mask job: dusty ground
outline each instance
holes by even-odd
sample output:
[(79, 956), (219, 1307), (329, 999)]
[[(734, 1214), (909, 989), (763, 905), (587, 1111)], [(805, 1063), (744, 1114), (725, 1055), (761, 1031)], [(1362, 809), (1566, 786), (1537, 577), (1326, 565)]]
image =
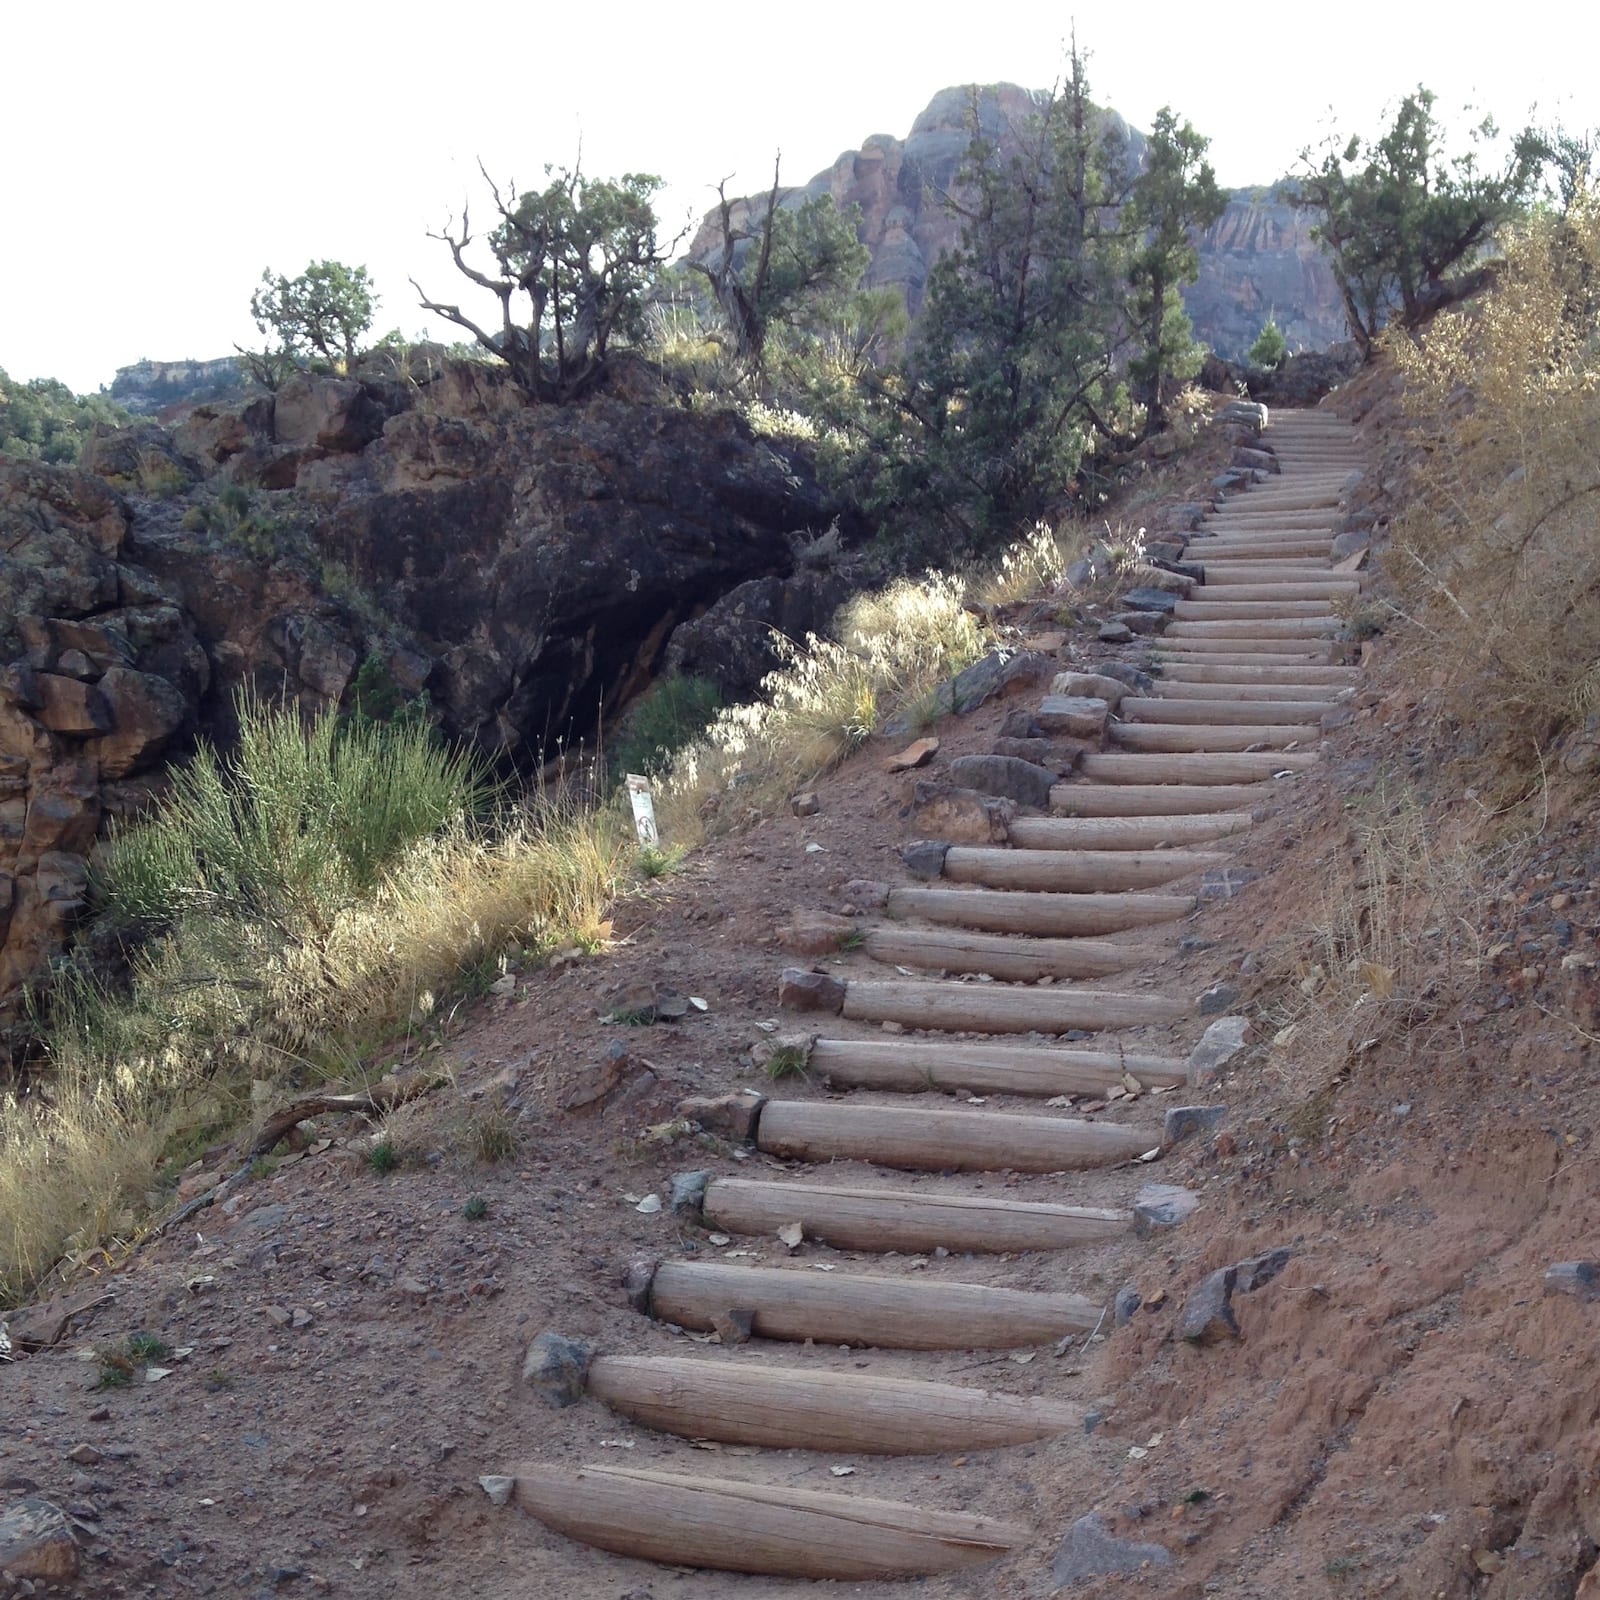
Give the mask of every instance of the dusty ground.
[[(1051, 1593), (1047, 1564), (1066, 1524), (1096, 1506), (1118, 1530), (1171, 1548), (1175, 1565), (1074, 1590), (1092, 1596), (1571, 1600), (1600, 1540), (1600, 1306), (1541, 1293), (1550, 1263), (1599, 1253), (1596, 1061), (1600, 843), (1586, 814), (1554, 805), (1541, 834), (1507, 854), (1492, 894), (1472, 906), (1476, 956), (1440, 979), (1425, 1009), (1362, 1052), (1304, 1032), (1279, 1049), (1269, 1039), (1319, 884), (1361, 867), (1349, 818), (1389, 763), (1427, 772), (1428, 727), (1379, 652), (1361, 714), (1238, 852), (1263, 878), (1184, 925), (1134, 935), (1149, 964), (1114, 981), (1195, 994), (1220, 977), (1239, 985), (1263, 1040), (1219, 1086), (1229, 1127), (1154, 1167), (1058, 1179), (979, 1179), (1024, 1195), (1118, 1204), (1148, 1177), (1200, 1187), (1202, 1211), (1162, 1240), (1028, 1260), (859, 1258), (853, 1268), (1077, 1290), (1105, 1298), (1129, 1280), (1157, 1307), (1058, 1359), (783, 1349), (780, 1358), (951, 1378), (1079, 1401), (1105, 1413), (1096, 1431), (989, 1455), (915, 1462), (700, 1450), (635, 1428), (593, 1404), (545, 1411), (517, 1381), (527, 1339), (548, 1326), (618, 1352), (693, 1353), (698, 1347), (626, 1309), (619, 1276), (631, 1258), (717, 1248), (634, 1204), (684, 1167), (749, 1170), (725, 1147), (640, 1140), (684, 1095), (766, 1082), (749, 1054), (776, 1012), (777, 926), (793, 908), (837, 908), (846, 879), (895, 876), (911, 778), (885, 776), (877, 740), (820, 787), (820, 815), (777, 818), (707, 849), (619, 909), (615, 950), (524, 981), (461, 1017), (448, 1050), (457, 1082), (394, 1119), (400, 1169), (373, 1173), (359, 1124), (331, 1119), (307, 1130), (321, 1143), (247, 1186), (231, 1216), (216, 1207), (78, 1291), (109, 1296), (53, 1349), (0, 1369), (0, 1500), (38, 1491), (82, 1517), (86, 1595), (483, 1595), (545, 1600), (709, 1600), (799, 1593), (801, 1584), (655, 1569), (586, 1550), (487, 1500), (475, 1480), (527, 1457), (566, 1463), (606, 1460), (829, 1488), (831, 1465), (854, 1465), (854, 1491), (1018, 1518), (1036, 1528), (1033, 1546), (1000, 1569), (917, 1585), (820, 1585), (824, 1591), (1029, 1600)], [(1236, 1303), (1243, 1340), (1196, 1350), (1173, 1337), (1177, 1307), (1207, 1270), (1281, 1243), (1295, 1252), (1281, 1278)], [(600, 1019), (647, 977), (707, 1001), (681, 1023), (639, 1029)], [(174, 1349), (165, 1378), (102, 1389), (97, 1354), (141, 1331)], [(940, 725), (940, 757), (989, 747), (1006, 703)], [(563, 1112), (561, 1100), (603, 1081), (606, 1046), (620, 1039), (631, 1064), (594, 1106)], [(1155, 1047), (1190, 1043), (1196, 1023), (1124, 1037)], [(516, 1130), (514, 1155), (481, 1159), (505, 1118)], [(1154, 1119), (1163, 1101), (1093, 1114)], [(776, 1093), (816, 1096), (819, 1086), (786, 1079)], [(811, 1265), (850, 1259), (807, 1244)], [(775, 1261), (783, 1246), (734, 1242)]]

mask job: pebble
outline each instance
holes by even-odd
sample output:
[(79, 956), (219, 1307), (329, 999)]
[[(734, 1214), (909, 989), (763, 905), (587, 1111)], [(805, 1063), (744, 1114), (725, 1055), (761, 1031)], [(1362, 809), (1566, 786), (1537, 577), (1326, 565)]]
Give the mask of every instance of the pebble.
[(1166, 1567), (1173, 1563), (1172, 1553), (1160, 1544), (1123, 1539), (1113, 1534), (1099, 1514), (1092, 1511), (1072, 1524), (1065, 1535), (1052, 1564), (1051, 1577), (1058, 1587), (1088, 1578), (1137, 1572), (1146, 1567)]
[(102, 1454), (96, 1447), (84, 1441), (73, 1447), (67, 1454), (68, 1459), (82, 1466), (92, 1466), (102, 1461)]

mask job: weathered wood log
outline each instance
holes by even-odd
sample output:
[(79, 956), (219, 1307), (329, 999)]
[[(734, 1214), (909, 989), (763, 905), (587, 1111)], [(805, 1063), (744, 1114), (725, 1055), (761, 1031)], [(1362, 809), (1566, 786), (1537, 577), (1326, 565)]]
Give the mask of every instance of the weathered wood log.
[(1191, 552), (1186, 554), (1186, 563), (1200, 566), (1206, 588), (1213, 584), (1243, 585), (1255, 586), (1274, 583), (1295, 584), (1326, 577), (1332, 571), (1327, 561), (1311, 557), (1253, 557), (1249, 559), (1224, 558), (1210, 561), (1191, 547)]
[(1003, 1033), (1036, 1032), (1056, 1034), (1077, 1030), (1093, 1031), (1169, 1022), (1190, 1014), (1188, 1001), (1150, 993), (1126, 994), (1071, 985), (1043, 987), (999, 984), (987, 985), (898, 980), (894, 981), (853, 981), (848, 985), (843, 1014), (846, 1019), (874, 1023), (897, 1022), (906, 1027), (945, 1031)]
[(1227, 504), (1218, 515), (1206, 519), (1204, 526), (1209, 530), (1268, 528), (1274, 529), (1331, 531), (1331, 520), (1327, 512), (1319, 509), (1304, 511), (1278, 511), (1271, 508), (1252, 510), (1247, 497)]
[(1040, 977), (1087, 978), (1111, 975), (1139, 962), (1145, 955), (1128, 947), (1087, 939), (1043, 939), (952, 930), (909, 928), (887, 925), (869, 930), (864, 944), (867, 955), (885, 964), (956, 973), (979, 972), (1004, 981), (1033, 982)]
[(709, 1224), (726, 1232), (771, 1237), (779, 1227), (799, 1221), (806, 1237), (843, 1249), (870, 1251), (932, 1251), (999, 1253), (1069, 1248), (1126, 1233), (1133, 1223), (1130, 1211), (1075, 1207), (966, 1195), (946, 1195), (851, 1186), (839, 1188), (737, 1179), (716, 1179), (707, 1188), (703, 1212)]
[(810, 1055), (810, 1069), (825, 1081), (840, 1086), (914, 1092), (945, 1090), (1048, 1097), (1066, 1094), (1098, 1094), (1121, 1081), (1125, 1072), (1151, 1087), (1183, 1084), (1187, 1079), (1187, 1060), (1118, 1049), (1096, 1050), (997, 1043), (838, 1038), (817, 1040)]
[(1271, 778), (1280, 772), (1305, 770), (1319, 763), (1316, 752), (1267, 752), (1144, 754), (1114, 752), (1092, 754), (1084, 757), (1080, 767), (1085, 777), (1103, 783), (1202, 785), (1206, 784), (1237, 785)]
[(976, 847), (952, 847), (945, 856), (944, 876), (953, 882), (978, 883), (994, 888), (1065, 892), (1113, 892), (1154, 887), (1228, 863), (1229, 857), (1219, 852), (1168, 850), (1156, 852), (1074, 850), (1018, 850)]
[(1245, 620), (1177, 621), (1170, 623), (1165, 638), (1180, 640), (1226, 640), (1230, 642), (1244, 640), (1276, 641), (1330, 638), (1339, 632), (1342, 625), (1338, 618), (1330, 614), (1316, 616)]
[(1165, 651), (1159, 656), (1158, 670), (1164, 674), (1176, 667), (1188, 665), (1273, 666), (1314, 666), (1331, 664), (1333, 651), (1325, 648), (1306, 649), (1292, 648), (1284, 652), (1255, 651), (1248, 653), (1233, 653), (1208, 646), (1192, 652), (1179, 650), (1186, 641), (1176, 641), (1169, 651)]
[(1098, 818), (1034, 817), (1018, 818), (1011, 828), (1011, 842), (1015, 848), (1044, 850), (1073, 849), (1133, 851), (1161, 849), (1220, 840), (1248, 830), (1253, 820), (1249, 812), (1141, 818)]
[(1117, 725), (1110, 730), (1111, 741), (1121, 749), (1151, 752), (1220, 752), (1243, 751), (1262, 746), (1277, 748), (1311, 745), (1321, 737), (1318, 724), (1268, 724), (1236, 725), (1130, 722)]
[[(1334, 613), (1325, 598), (1248, 601), (1221, 601), (1209, 598), (1202, 600), (1178, 602), (1173, 613), (1178, 621), (1272, 621), (1293, 618), (1332, 618)], [(1204, 595), (1208, 592), (1202, 588), (1199, 592)]]
[(1300, 664), (1289, 666), (1253, 663), (1231, 664), (1198, 661), (1163, 665), (1160, 682), (1164, 685), (1170, 681), (1222, 684), (1263, 684), (1275, 687), (1309, 685), (1348, 687), (1359, 681), (1360, 671), (1356, 667), (1328, 664)]
[(451, 1080), (437, 1073), (419, 1072), (404, 1079), (384, 1078), (368, 1090), (346, 1093), (325, 1093), (306, 1096), (268, 1117), (258, 1132), (248, 1139), (244, 1154), (253, 1157), (267, 1153), (299, 1124), (315, 1116), (332, 1113), (353, 1114), (376, 1117), (429, 1093)]
[(1081, 1295), (1015, 1290), (925, 1278), (907, 1278), (840, 1272), (822, 1274), (803, 1268), (752, 1268), (712, 1262), (665, 1262), (655, 1271), (649, 1304), (655, 1318), (697, 1331), (710, 1330), (713, 1320), (733, 1308), (753, 1313), (752, 1331), (761, 1338), (912, 1349), (1002, 1349), (1053, 1342), (1069, 1332), (1093, 1330), (1101, 1318), (1104, 1306)]
[(642, 1425), (691, 1439), (830, 1452), (905, 1455), (996, 1449), (1081, 1428), (1083, 1407), (1038, 1396), (1023, 1396), (937, 1382), (707, 1358), (599, 1356), (590, 1366), (587, 1389), (599, 1400)]
[[(1250, 705), (1269, 716), (1275, 706), (1312, 705), (1336, 706), (1347, 691), (1340, 685), (1271, 684), (1255, 683), (1235, 684), (1176, 680), (1163, 676), (1158, 685), (1158, 703), (1166, 707), (1207, 702), (1232, 706)], [(1163, 720), (1178, 720), (1175, 716)]]
[(1105, 786), (1077, 782), (1058, 784), (1051, 789), (1051, 810), (1064, 816), (1124, 819), (1207, 813), (1239, 812), (1274, 802), (1279, 796), (1276, 790), (1268, 784), (1232, 785), (1184, 785), (1120, 784)]
[(1333, 640), (1183, 637), (1166, 642), (1157, 641), (1154, 659), (1163, 666), (1169, 662), (1220, 659), (1229, 664), (1251, 664), (1255, 658), (1261, 658), (1260, 664), (1331, 664)]
[(885, 909), (893, 917), (917, 917), (936, 923), (1000, 932), (1053, 936), (1098, 935), (1173, 920), (1189, 914), (1196, 904), (1193, 896), (1130, 894), (1056, 894), (990, 890), (904, 887), (892, 890)]
[(856, 1160), (907, 1170), (1055, 1172), (1081, 1169), (1129, 1160), (1161, 1146), (1160, 1132), (1151, 1128), (1039, 1115), (992, 1112), (981, 1108), (889, 1107), (813, 1101), (769, 1101), (757, 1130), (758, 1149), (783, 1159), (813, 1161)]
[(1126, 720), (1137, 723), (1214, 725), (1249, 724), (1266, 726), (1293, 723), (1316, 725), (1321, 716), (1335, 707), (1334, 701), (1234, 698), (1191, 698), (1181, 695), (1168, 696), (1164, 691), (1160, 698), (1125, 698), (1123, 714)]
[(514, 1494), (517, 1506), (557, 1532), (612, 1553), (673, 1565), (777, 1576), (846, 1580), (884, 1579), (940, 1573), (995, 1560), (1026, 1541), (1026, 1530), (991, 1519), (883, 1501), (787, 1487), (769, 1488), (747, 1482), (598, 1467), (563, 1469), (530, 1462), (516, 1467)]
[(1332, 600), (1346, 596), (1354, 596), (1360, 592), (1360, 581), (1355, 578), (1331, 577), (1276, 584), (1240, 584), (1220, 583), (1203, 585), (1195, 591), (1196, 596), (1213, 603), (1259, 603), (1280, 600)]

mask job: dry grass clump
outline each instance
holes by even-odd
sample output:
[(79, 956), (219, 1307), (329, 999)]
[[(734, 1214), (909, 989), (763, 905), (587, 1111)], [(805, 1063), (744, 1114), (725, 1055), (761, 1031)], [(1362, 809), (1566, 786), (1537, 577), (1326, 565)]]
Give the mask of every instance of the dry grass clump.
[(771, 810), (795, 789), (827, 772), (863, 743), (890, 707), (908, 702), (976, 660), (990, 642), (987, 629), (968, 607), (965, 578), (931, 573), (921, 580), (904, 579), (850, 601), (839, 616), (837, 641), (808, 636), (803, 645), (779, 638), (775, 643), (784, 663), (764, 680), (762, 701), (719, 710), (703, 737), (679, 752), (657, 787), (656, 804), (664, 837), (679, 845), (695, 842), (710, 831)]
[(1550, 744), (1600, 708), (1600, 199), (1583, 189), (1564, 215), (1538, 214), (1511, 236), (1496, 287), (1478, 305), (1438, 318), (1418, 344), (1396, 336), (1389, 345), (1405, 383), (1405, 408), (1419, 459), (1409, 507), (1395, 528), (1392, 576), (1420, 631), (1415, 646), (1430, 677), (1441, 674), (1458, 727), (1525, 773), (1537, 767)]
[(115, 836), (99, 865), (99, 903), (134, 942), (127, 981), (118, 985), (68, 970), (57, 981), (43, 1026), (49, 1069), (28, 1092), (0, 1098), (0, 1305), (22, 1296), (64, 1259), (77, 1262), (136, 1230), (167, 1154), (207, 1142), (265, 1112), (289, 1086), (345, 1074), (378, 1048), (392, 1053), (432, 1037), (449, 998), (487, 986), (509, 952), (536, 956), (559, 945), (600, 946), (608, 907), (634, 846), (619, 816), (548, 798), (486, 822), (484, 781), (471, 764), (440, 749), (423, 728), (346, 725), (330, 714), (304, 727), (296, 713), (243, 703), (238, 757), (205, 751), (176, 779), (171, 801), (158, 815)]

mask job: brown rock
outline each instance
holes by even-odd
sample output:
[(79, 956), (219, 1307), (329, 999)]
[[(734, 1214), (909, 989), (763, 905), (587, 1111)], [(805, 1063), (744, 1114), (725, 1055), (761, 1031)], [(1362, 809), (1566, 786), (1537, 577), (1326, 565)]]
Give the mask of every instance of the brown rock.
[(679, 1103), (678, 1112), (683, 1119), (696, 1124), (705, 1131), (719, 1135), (738, 1145), (751, 1142), (765, 1097), (752, 1090), (727, 1095), (704, 1097), (689, 1097)]
[(54, 732), (84, 736), (107, 733), (113, 725), (110, 713), (99, 691), (93, 686), (76, 679), (51, 673), (38, 673), (35, 680), (40, 701), (37, 718), (41, 725)]
[(837, 951), (845, 941), (856, 934), (857, 928), (853, 919), (820, 911), (795, 912), (789, 922), (778, 929), (777, 936), (780, 946), (791, 953), (808, 956), (824, 955)]
[(926, 764), (939, 749), (939, 739), (932, 737), (917, 740), (900, 752), (884, 762), (885, 772), (894, 773), (913, 770)]
[(111, 731), (91, 745), (103, 777), (113, 779), (123, 778), (152, 764), (189, 717), (192, 708), (184, 695), (166, 679), (121, 666), (105, 671), (98, 688), (110, 713)]
[(797, 968), (785, 968), (781, 976), (779, 996), (781, 1005), (790, 1009), (807, 1012), (820, 1012), (837, 1015), (843, 1009), (846, 987), (841, 980), (818, 972)]
[(67, 1582), (79, 1575), (79, 1553), (67, 1515), (49, 1502), (35, 1497), (18, 1501), (0, 1513), (0, 1571), (19, 1581)]
[(273, 431), (277, 444), (299, 449), (310, 448), (336, 453), (358, 451), (380, 435), (385, 418), (359, 383), (339, 378), (298, 375), (287, 380), (274, 395)]
[(1059, 734), (1081, 739), (1094, 740), (1103, 736), (1111, 705), (1103, 698), (1052, 693), (1043, 698), (1034, 718), (1045, 734)]
[(924, 835), (957, 844), (983, 845), (1005, 843), (1009, 837), (1009, 825), (1017, 813), (1013, 801), (949, 784), (924, 780), (917, 783), (913, 798), (913, 807), (918, 829)]

